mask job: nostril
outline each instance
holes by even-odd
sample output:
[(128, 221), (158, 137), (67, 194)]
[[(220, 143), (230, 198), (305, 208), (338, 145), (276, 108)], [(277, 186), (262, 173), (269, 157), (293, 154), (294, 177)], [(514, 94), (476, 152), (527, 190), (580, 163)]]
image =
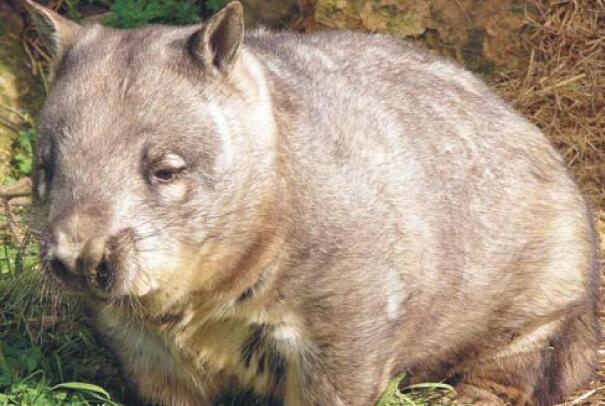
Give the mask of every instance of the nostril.
[(49, 266), (53, 273), (62, 280), (66, 280), (70, 278), (70, 273), (68, 269), (62, 261), (58, 259), (54, 258), (54, 259), (50, 260)]
[(111, 276), (112, 272), (111, 266), (108, 260), (104, 257), (99, 263), (96, 268), (95, 277), (97, 285), (103, 290), (108, 290), (111, 288), (112, 280)]
[(75, 265), (76, 272), (81, 275), (83, 275), (85, 272), (85, 264), (84, 260), (80, 257), (79, 256), (76, 260)]

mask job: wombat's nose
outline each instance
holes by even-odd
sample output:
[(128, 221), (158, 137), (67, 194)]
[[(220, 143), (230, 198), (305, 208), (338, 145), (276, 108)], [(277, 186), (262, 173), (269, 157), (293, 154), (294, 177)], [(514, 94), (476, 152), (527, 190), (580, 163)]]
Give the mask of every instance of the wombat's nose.
[(49, 252), (49, 268), (56, 276), (65, 281), (72, 279), (84, 281), (93, 288), (103, 290), (110, 290), (112, 279), (112, 268), (105, 254), (106, 248), (106, 240), (104, 235), (98, 232), (100, 228), (90, 220), (81, 215), (77, 217), (70, 217), (57, 223), (53, 229), (53, 236)]
[(49, 262), (49, 266), (52, 272), (60, 279), (66, 281), (70, 279), (84, 277), (91, 287), (105, 291), (110, 290), (113, 282), (113, 268), (110, 262), (100, 249), (95, 247), (103, 243), (99, 241), (91, 241), (84, 245), (84, 249), (79, 252), (74, 252), (70, 255), (63, 250), (57, 247), (55, 256)]
[(111, 289), (113, 282), (113, 270), (111, 264), (104, 256), (96, 266), (91, 274), (91, 282), (95, 284), (97, 288), (98, 288), (104, 291), (108, 291)]
[(52, 271), (59, 279), (63, 280), (67, 280), (71, 277), (73, 273), (65, 263), (61, 260), (57, 258), (52, 258), (49, 263), (49, 266)]

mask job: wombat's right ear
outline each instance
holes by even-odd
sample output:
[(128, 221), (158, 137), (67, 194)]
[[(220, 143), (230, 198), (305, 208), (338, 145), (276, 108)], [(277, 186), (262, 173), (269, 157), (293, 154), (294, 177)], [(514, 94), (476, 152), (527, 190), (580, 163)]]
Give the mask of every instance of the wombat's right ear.
[(61, 16), (57, 13), (30, 0), (23, 0), (23, 4), (30, 13), (33, 21), (41, 37), (45, 42), (51, 52), (55, 62), (60, 61), (64, 54), (73, 44), (81, 28), (81, 26)]
[(244, 33), (243, 10), (242, 5), (238, 2), (231, 2), (220, 11), (212, 16), (203, 25), (200, 30), (191, 37), (189, 44), (191, 53), (194, 58), (208, 68), (226, 74), (229, 72), (237, 59), (240, 46), (243, 40)]

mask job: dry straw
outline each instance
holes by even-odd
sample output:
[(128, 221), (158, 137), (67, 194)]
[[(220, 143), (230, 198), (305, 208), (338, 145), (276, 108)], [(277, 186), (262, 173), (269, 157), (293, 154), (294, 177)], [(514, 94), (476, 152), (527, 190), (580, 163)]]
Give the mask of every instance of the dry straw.
[[(511, 102), (531, 120), (540, 127), (562, 153), (594, 209), (596, 224), (601, 236), (601, 257), (605, 257), (605, 0), (546, 1), (538, 0), (530, 2), (536, 8), (527, 13), (525, 30), (520, 37), (520, 47), (529, 57), (526, 65), (521, 69), (502, 74), (492, 79), (491, 84), (494, 89)], [(601, 350), (601, 367), (596, 380), (589, 389), (570, 400), (567, 404), (605, 404), (605, 344)]]
[(531, 3), (536, 5), (535, 13), (527, 14), (525, 31), (520, 38), (522, 48), (529, 56), (526, 66), (520, 70), (503, 74), (493, 79), (491, 85), (542, 129), (564, 156), (583, 190), (593, 205), (601, 234), (605, 232), (605, 0), (550, 1), (540, 0)]

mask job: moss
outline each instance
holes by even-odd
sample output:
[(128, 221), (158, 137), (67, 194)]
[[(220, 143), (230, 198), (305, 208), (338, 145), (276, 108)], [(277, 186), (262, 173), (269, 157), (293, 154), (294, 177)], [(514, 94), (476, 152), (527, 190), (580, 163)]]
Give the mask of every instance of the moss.
[[(14, 84), (14, 75), (11, 69), (4, 63), (0, 63), (0, 182), (9, 174), (10, 166), (11, 146), (18, 133), (10, 127), (16, 127), (13, 120), (14, 116), (5, 106), (13, 107), (17, 93)], [(0, 37), (0, 49), (4, 49), (4, 43)], [(5, 61), (4, 57), (0, 61)]]
[(317, 0), (315, 12), (315, 20), (324, 25), (335, 28), (344, 28), (363, 29), (374, 32), (387, 32), (397, 36), (403, 37), (422, 34), (425, 30), (424, 21), (429, 12), (424, 13), (423, 8), (413, 1), (403, 2), (397, 5), (386, 5), (378, 0)]
[(424, 26), (423, 19), (420, 15), (413, 13), (407, 13), (403, 14), (397, 14), (389, 19), (387, 21), (387, 27), (388, 31), (395, 35), (403, 37), (413, 35), (418, 35), (424, 32), (425, 27)]
[(466, 44), (465, 45), (462, 50), (462, 55), (467, 68), (474, 72), (486, 75), (492, 72), (494, 68), (494, 62), (484, 56), (483, 49), (483, 45), (485, 38), (485, 29), (475, 27), (469, 30)]
[(431, 8), (430, 13), (430, 19), (435, 22), (441, 24), (447, 24), (444, 14), (441, 10), (435, 8)]
[(524, 12), (524, 5), (518, 0), (513, 0), (511, 5), (510, 12), (514, 14), (520, 14)]
[(360, 13), (363, 5), (363, 1), (331, 0), (318, 0), (315, 13), (315, 20), (326, 27), (337, 28), (363, 29), (364, 26), (360, 17)]
[(22, 28), (21, 21), (6, 4), (0, 4), (0, 145), (0, 181), (8, 175), (10, 167), (10, 157), (13, 152), (11, 148), (17, 135), (15, 131), (2, 124), (7, 124), (11, 127), (19, 127), (22, 119), (13, 111), (30, 112), (37, 111), (42, 104), (44, 93), (40, 81), (31, 74), (31, 70), (27, 65), (27, 58), (21, 47), (20, 34)]

